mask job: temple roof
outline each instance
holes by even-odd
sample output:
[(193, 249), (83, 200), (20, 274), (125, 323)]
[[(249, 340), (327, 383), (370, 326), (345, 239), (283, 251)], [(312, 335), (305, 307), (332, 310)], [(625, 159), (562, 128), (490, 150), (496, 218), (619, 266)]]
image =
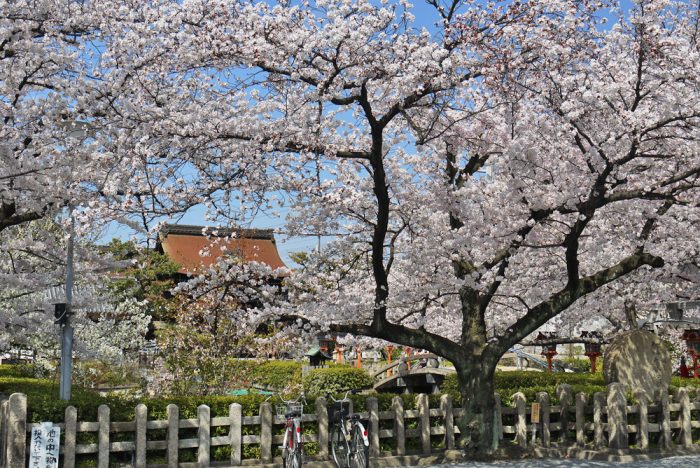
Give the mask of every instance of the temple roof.
[[(169, 258), (181, 266), (180, 272), (186, 274), (196, 274), (202, 269), (208, 267), (216, 262), (222, 256), (236, 256), (247, 262), (259, 262), (267, 265), (274, 269), (286, 267), (279, 255), (272, 230), (266, 229), (241, 229), (221, 228), (187, 225), (173, 225), (167, 224), (161, 228), (159, 240), (160, 247)], [(199, 256), (202, 250), (208, 250), (207, 255)]]

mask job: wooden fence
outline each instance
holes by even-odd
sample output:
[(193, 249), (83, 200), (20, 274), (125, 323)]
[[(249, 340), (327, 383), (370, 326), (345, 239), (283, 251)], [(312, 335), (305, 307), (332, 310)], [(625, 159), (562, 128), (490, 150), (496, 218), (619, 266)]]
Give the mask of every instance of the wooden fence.
[[(209, 406), (199, 405), (196, 419), (181, 419), (177, 405), (167, 405), (167, 420), (148, 420), (148, 407), (142, 404), (136, 407), (134, 421), (111, 421), (109, 406), (99, 406), (97, 421), (78, 421), (76, 407), (66, 407), (64, 422), (57, 424), (62, 428), (61, 467), (74, 468), (77, 455), (86, 454), (96, 460), (98, 468), (108, 468), (111, 453), (129, 452), (134, 466), (209, 467), (213, 449), (222, 446), (230, 446), (230, 459), (223, 463), (231, 466), (272, 463), (275, 447), (282, 443), (283, 417), (274, 414), (272, 404), (262, 403), (257, 416), (243, 416), (241, 404), (231, 403), (227, 415), (211, 416)], [(494, 446), (547, 447), (554, 442), (560, 447), (627, 449), (631, 447), (644, 451), (652, 447), (669, 449), (676, 445), (686, 448), (693, 444), (693, 429), (700, 429), (700, 396), (691, 402), (688, 390), (682, 387), (673, 398), (664, 392), (654, 401), (641, 391), (634, 393), (635, 404), (629, 404), (622, 385), (610, 384), (607, 393), (598, 392), (591, 398), (584, 394), (573, 395), (568, 384), (557, 387), (558, 405), (551, 405), (548, 393), (538, 393), (539, 418), (532, 418), (532, 408), (522, 393), (515, 393), (511, 407), (502, 407), (497, 394)], [(366, 399), (366, 411), (359, 414), (369, 423), (371, 457), (398, 456), (413, 454), (426, 455), (454, 447), (460, 434), (455, 422), (463, 410), (453, 407), (449, 395), (442, 395), (436, 408), (429, 408), (429, 396), (417, 394), (415, 409), (405, 409), (403, 399), (394, 397), (390, 410), (380, 411), (377, 398)], [(0, 467), (25, 468), (28, 457), (28, 435), (35, 424), (27, 423), (27, 400), (25, 395), (15, 393), (1, 403), (0, 412)], [(315, 401), (315, 413), (303, 415), (303, 421), (316, 425), (316, 433), (304, 435), (304, 441), (318, 443), (317, 460), (327, 459), (329, 455), (329, 424), (325, 399), (320, 398)], [(259, 445), (259, 459), (243, 461), (244, 445)], [(196, 450), (196, 462), (178, 463), (180, 449)], [(155, 450), (165, 455), (166, 463), (147, 465), (147, 458)], [(96, 433), (96, 443), (80, 444), (76, 442), (78, 433)], [(158, 430), (164, 440), (149, 440), (146, 433)], [(213, 428), (226, 427), (227, 436), (212, 436)], [(124, 440), (124, 433), (130, 433), (126, 441), (110, 439), (118, 432)], [(391, 438), (391, 451), (381, 450)], [(181, 432), (190, 433), (189, 438), (181, 438)]]

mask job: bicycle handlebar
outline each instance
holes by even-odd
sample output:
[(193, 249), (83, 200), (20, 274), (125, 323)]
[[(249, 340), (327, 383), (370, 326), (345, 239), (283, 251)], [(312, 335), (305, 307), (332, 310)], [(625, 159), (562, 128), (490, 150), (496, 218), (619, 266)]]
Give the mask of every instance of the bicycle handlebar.
[(348, 390), (347, 390), (343, 398), (341, 399), (337, 399), (330, 393), (326, 393), (326, 397), (330, 398), (333, 402), (341, 402), (348, 401), (348, 395), (351, 394), (356, 394), (362, 391), (362, 389), (350, 389)]
[(296, 403), (303, 402), (304, 405), (308, 405), (307, 401), (306, 401), (304, 392), (301, 392), (298, 398), (296, 399), (286, 400), (282, 397), (280, 392), (271, 392), (271, 396), (270, 394), (265, 400), (266, 401), (270, 400), (273, 396), (275, 396), (282, 402), (288, 405), (291, 404)]

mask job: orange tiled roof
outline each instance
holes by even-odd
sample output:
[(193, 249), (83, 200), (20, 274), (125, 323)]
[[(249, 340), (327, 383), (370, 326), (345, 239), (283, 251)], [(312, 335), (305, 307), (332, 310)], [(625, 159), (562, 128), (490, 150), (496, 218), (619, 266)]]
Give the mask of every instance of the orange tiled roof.
[[(256, 261), (267, 265), (274, 269), (286, 267), (279, 255), (272, 230), (246, 229), (223, 229), (207, 228), (207, 236), (203, 234), (204, 226), (181, 225), (165, 225), (160, 232), (160, 242), (163, 252), (181, 266), (180, 272), (186, 274), (194, 274), (216, 262), (222, 255), (237, 256), (247, 262)], [(208, 255), (200, 256), (200, 251), (208, 248)]]

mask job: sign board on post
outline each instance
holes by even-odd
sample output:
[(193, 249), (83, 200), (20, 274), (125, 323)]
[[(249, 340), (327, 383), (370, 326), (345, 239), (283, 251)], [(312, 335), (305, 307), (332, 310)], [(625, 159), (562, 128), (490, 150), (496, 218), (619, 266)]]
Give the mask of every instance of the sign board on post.
[(532, 443), (534, 444), (536, 439), (537, 425), (540, 421), (540, 403), (532, 403), (531, 410), (532, 435)]
[(29, 468), (58, 468), (60, 440), (60, 427), (54, 426), (52, 422), (43, 422), (40, 427), (32, 427), (29, 463)]
[(538, 403), (532, 403), (531, 412), (531, 423), (536, 424), (540, 422), (540, 404)]

